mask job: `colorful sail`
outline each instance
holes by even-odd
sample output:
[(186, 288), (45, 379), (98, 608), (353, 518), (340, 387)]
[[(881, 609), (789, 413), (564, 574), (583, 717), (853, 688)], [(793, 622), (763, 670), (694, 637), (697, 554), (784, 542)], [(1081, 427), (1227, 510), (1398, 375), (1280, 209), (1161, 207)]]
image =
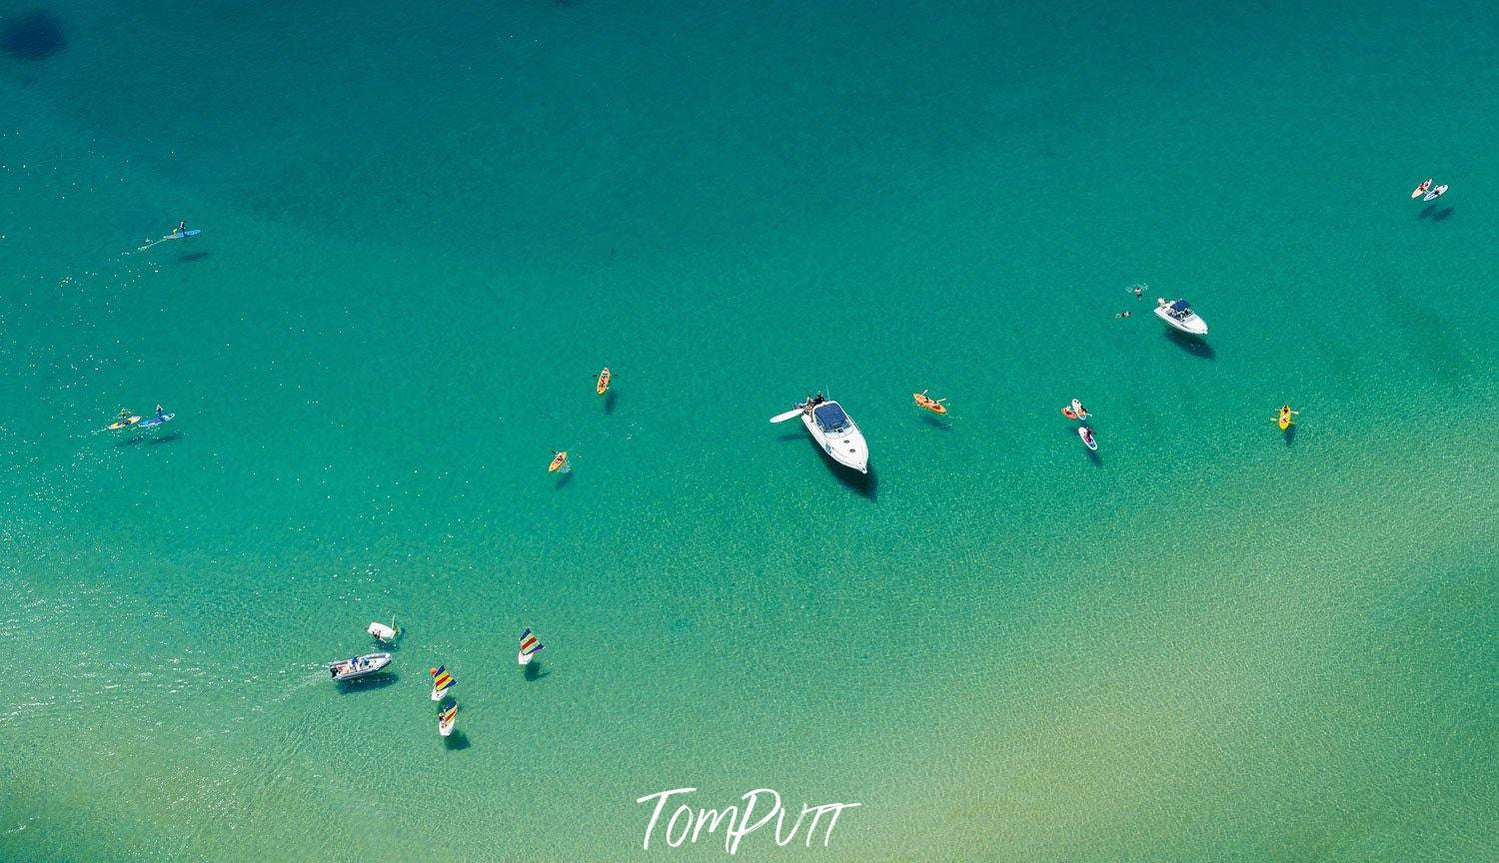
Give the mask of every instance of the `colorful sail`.
[(439, 708), (439, 721), (445, 724), (452, 722), (456, 715), (458, 707), (457, 703), (455, 702), (447, 706)]
[(452, 675), (445, 670), (445, 666), (440, 666), (429, 670), (434, 678), (433, 687), (434, 694), (439, 695), (444, 692), (454, 684), (455, 680)]
[(545, 645), (541, 643), (537, 637), (530, 628), (526, 628), (521, 634), (520, 639), (520, 655), (523, 657), (528, 657), (544, 649)]

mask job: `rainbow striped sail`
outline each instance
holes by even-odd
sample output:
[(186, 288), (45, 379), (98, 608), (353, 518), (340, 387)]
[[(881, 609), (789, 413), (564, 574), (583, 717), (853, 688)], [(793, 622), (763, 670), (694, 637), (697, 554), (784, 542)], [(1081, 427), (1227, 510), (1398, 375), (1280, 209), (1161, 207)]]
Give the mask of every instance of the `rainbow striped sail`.
[(436, 701), (441, 699), (448, 689), (456, 682), (452, 675), (445, 670), (445, 666), (440, 666), (429, 670), (433, 678), (432, 700)]
[(520, 648), (517, 659), (520, 666), (528, 663), (534, 655), (545, 648), (530, 628), (525, 628), (520, 636)]
[(438, 726), (440, 734), (445, 737), (451, 733), (456, 717), (458, 706), (455, 702), (450, 705), (439, 708), (439, 724)]

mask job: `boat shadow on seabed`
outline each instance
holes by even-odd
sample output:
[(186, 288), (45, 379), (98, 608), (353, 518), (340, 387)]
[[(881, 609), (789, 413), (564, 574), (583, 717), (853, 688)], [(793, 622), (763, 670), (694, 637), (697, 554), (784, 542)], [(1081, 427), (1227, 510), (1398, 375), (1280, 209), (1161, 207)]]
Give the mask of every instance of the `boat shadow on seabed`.
[(1203, 359), (1212, 360), (1216, 359), (1216, 352), (1208, 342), (1200, 338), (1182, 333), (1174, 329), (1168, 329), (1163, 330), (1165, 338), (1192, 355)]
[(782, 443), (791, 443), (799, 440), (806, 441), (822, 458), (827, 468), (838, 480), (841, 484), (873, 502), (877, 500), (877, 479), (872, 467), (868, 474), (861, 474), (838, 463), (821, 448), (814, 439), (802, 433), (787, 433), (779, 436), (777, 440)]
[(337, 686), (340, 694), (347, 694), (382, 689), (399, 681), (399, 675), (392, 673), (379, 673), (368, 677), (345, 681), (338, 681)]
[(452, 751), (460, 751), (468, 748), (472, 744), (464, 731), (455, 728), (451, 735), (442, 739), (445, 749)]

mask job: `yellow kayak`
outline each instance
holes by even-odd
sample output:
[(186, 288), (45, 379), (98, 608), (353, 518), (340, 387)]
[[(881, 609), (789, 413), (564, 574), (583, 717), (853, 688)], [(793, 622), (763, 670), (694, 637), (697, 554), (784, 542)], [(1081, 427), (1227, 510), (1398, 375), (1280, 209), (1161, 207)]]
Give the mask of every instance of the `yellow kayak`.
[(567, 464), (568, 456), (568, 451), (561, 451), (556, 453), (548, 468), (548, 472), (556, 472)]
[(108, 430), (117, 430), (130, 427), (140, 422), (141, 416), (131, 416), (126, 419), (118, 420), (105, 428)]
[(1279, 427), (1282, 431), (1286, 430), (1294, 423), (1292, 416), (1298, 412), (1292, 410), (1288, 405), (1284, 405), (1280, 410), (1277, 419)]
[(605, 366), (597, 378), (596, 389), (597, 394), (601, 396), (607, 392), (610, 386), (612, 377), (610, 369)]
[(927, 396), (925, 390), (920, 393), (913, 393), (913, 397), (917, 405), (925, 409), (938, 414), (943, 414), (947, 413), (947, 407), (942, 403), (947, 399), (933, 399)]

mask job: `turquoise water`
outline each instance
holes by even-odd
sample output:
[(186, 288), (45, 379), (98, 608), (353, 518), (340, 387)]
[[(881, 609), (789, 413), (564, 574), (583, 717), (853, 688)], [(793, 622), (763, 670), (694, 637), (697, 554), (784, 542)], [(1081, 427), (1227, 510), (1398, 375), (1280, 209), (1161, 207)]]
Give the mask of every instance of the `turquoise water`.
[[(1493, 841), (1495, 798), (1496, 451), (1480, 421), (1499, 403), (1495, 374), (1496, 27), (1487, 6), (1210, 10), (954, 4), (635, 8), (576, 0), (437, 12), (383, 1), (345, 10), (202, 2), (155, 18), (103, 1), (54, 8), (66, 44), (42, 59), (0, 53), (0, 362), (4, 607), (0, 617), (0, 858), (23, 860), (354, 860), (434, 854), (455, 860), (641, 858), (647, 793), (696, 785), (707, 807), (769, 785), (792, 803), (854, 802), (825, 850), (747, 838), (737, 857), (753, 860), (1482, 860)], [(857, 483), (824, 460), (797, 427), (764, 420), (821, 386), (843, 402), (868, 436), (874, 478)], [(338, 691), (324, 663), (366, 649), (365, 624), (394, 614), (406, 629), (388, 685)], [(1148, 311), (1153, 296), (1189, 296), (1213, 328), (1207, 348), (1167, 337)], [(460, 744), (436, 737), (426, 669), (443, 662), (458, 678)], [(91, 435), (122, 405), (143, 412), (159, 401), (179, 418), (154, 435)], [(1100, 457), (1091, 461), (1056, 408), (1076, 395), (1094, 412)], [(550, 645), (529, 677), (511, 663), (517, 631), (530, 624)], [(929, 387), (953, 406), (945, 423), (918, 412), (908, 394)], [(1427, 175), (1453, 187), (1435, 208), (1405, 197)], [(205, 234), (136, 252), (182, 217)], [(650, 855), (701, 861), (725, 856), (707, 841)], [(595, 398), (591, 378), (606, 363), (617, 373), (613, 400)], [(1293, 438), (1270, 422), (1287, 400), (1303, 412)], [(571, 476), (546, 474), (551, 449), (574, 453)]]

